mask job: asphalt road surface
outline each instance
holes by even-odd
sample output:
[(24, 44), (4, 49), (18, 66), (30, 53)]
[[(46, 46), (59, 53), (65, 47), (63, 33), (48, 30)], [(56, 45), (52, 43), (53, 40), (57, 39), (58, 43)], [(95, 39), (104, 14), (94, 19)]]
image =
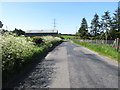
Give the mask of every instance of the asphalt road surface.
[(24, 88), (38, 88), (42, 87), (57, 88), (118, 88), (118, 66), (117, 62), (103, 56), (101, 56), (95, 52), (76, 44), (71, 42), (72, 41), (67, 41), (65, 42), (64, 42), (58, 46), (46, 56), (42, 63), (38, 63), (38, 65), (28, 74), (26, 78), (25, 78), (16, 85), (15, 87)]

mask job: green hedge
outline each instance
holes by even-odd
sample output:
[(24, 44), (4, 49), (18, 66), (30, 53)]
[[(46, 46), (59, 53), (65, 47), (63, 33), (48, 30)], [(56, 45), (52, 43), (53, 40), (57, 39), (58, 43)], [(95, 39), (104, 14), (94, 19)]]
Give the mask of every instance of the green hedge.
[(15, 36), (8, 33), (4, 33), (6, 34), (0, 36), (1, 45), (2, 53), (2, 72), (3, 84), (7, 82), (11, 79), (11, 77), (20, 72), (29, 64), (30, 64), (39, 58), (43, 56), (42, 55), (50, 50), (50, 48), (51, 48), (61, 41), (62, 40), (55, 38), (57, 37), (51, 37), (49, 41), (49, 37), (35, 38), (34, 39), (29, 37), (19, 36), (21, 37), (15, 37)]

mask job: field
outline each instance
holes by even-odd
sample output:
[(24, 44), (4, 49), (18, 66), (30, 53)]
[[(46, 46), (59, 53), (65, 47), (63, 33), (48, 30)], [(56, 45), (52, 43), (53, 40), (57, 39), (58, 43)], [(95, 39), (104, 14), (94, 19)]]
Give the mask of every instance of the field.
[(70, 35), (62, 34), (58, 36), (65, 40), (69, 40), (74, 39), (77, 37), (74, 35)]
[(119, 58), (119, 52), (117, 52), (115, 48), (114, 49), (111, 45), (103, 44), (95, 44), (84, 41), (82, 42), (73, 40), (74, 43), (81, 45), (90, 49), (97, 52), (102, 55), (107, 56), (118, 61), (119, 61), (120, 56)]

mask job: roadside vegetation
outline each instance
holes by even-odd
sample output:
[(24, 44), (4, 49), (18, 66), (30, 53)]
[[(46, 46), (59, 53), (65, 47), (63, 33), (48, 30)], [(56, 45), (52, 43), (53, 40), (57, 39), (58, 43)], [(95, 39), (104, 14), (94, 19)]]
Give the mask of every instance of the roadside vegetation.
[(80, 45), (88, 48), (96, 52), (97, 52), (102, 55), (107, 56), (118, 61), (120, 61), (119, 58), (120, 60), (119, 55), (120, 51), (117, 51), (114, 47), (113, 49), (112, 45), (105, 44), (101, 44), (97, 43), (98, 44), (94, 43), (96, 44), (92, 43), (87, 42), (89, 41), (77, 41), (73, 40), (73, 42)]
[(37, 60), (44, 55), (54, 47), (60, 43), (61, 41), (61, 39), (57, 37), (48, 36), (40, 37), (31, 37), (33, 38), (22, 36), (16, 36), (16, 34), (9, 32), (4, 32), (6, 33), (1, 33), (0, 38), (1, 43), (2, 57), (2, 72), (3, 84), (10, 80), (15, 75), (19, 73), (28, 65), (33, 63)]
[(71, 40), (76, 39), (76, 35), (74, 34), (59, 34), (59, 37), (64, 40)]
[[(120, 61), (120, 7), (118, 7), (115, 11), (111, 13), (108, 11), (104, 12), (102, 16), (100, 17), (96, 12), (93, 17), (93, 18), (90, 23), (90, 26), (88, 26), (86, 17), (82, 18), (80, 27), (79, 28), (77, 33), (76, 31), (76, 36), (80, 38), (78, 39), (84, 40), (82, 41), (73, 40), (73, 42), (88, 48), (97, 52), (102, 55), (104, 55), (112, 58), (118, 60), (116, 61)], [(91, 40), (97, 40), (98, 42), (98, 43), (93, 43), (87, 42)], [(102, 44), (99, 43), (99, 41), (100, 40), (102, 40), (107, 41)], [(115, 40), (114, 41), (112, 44), (112, 45), (106, 42), (109, 41)], [(113, 47), (114, 46), (116, 47)]]
[(110, 13), (109, 11), (105, 11), (101, 17), (96, 13), (94, 14), (93, 18), (90, 22), (90, 25), (88, 26), (87, 20), (84, 16), (84, 18), (82, 18), (80, 27), (79, 28), (77, 32), (76, 33), (77, 35), (75, 36), (77, 36), (81, 39), (85, 39), (96, 40), (94, 39), (103, 40), (115, 40), (116, 38), (120, 38), (120, 7), (119, 7), (114, 11), (116, 12)]
[(45, 37), (32, 37), (32, 38), (24, 36), (25, 32), (20, 29), (15, 28), (15, 30), (11, 31), (10, 31), (3, 29), (2, 30), (3, 25), (1, 21), (0, 22), (0, 30), (1, 28), (0, 36), (0, 47), (2, 51), (3, 52), (0, 52), (2, 56), (2, 70), (3, 84), (10, 80), (11, 77), (15, 74), (17, 74), (24, 69), (27, 65), (32, 63), (37, 60), (41, 57), (43, 57), (43, 54), (47, 53), (49, 50), (57, 45), (61, 42), (61, 39), (66, 40), (73, 40), (73, 42), (86, 47), (99, 53), (100, 54), (107, 56), (108, 56), (119, 61), (120, 56), (118, 51), (110, 45), (104, 44), (96, 44), (90, 43), (85, 41), (85, 42), (76, 41), (76, 39), (80, 39), (85, 40), (85, 39), (94, 40), (114, 40), (118, 38), (120, 39), (120, 8), (117, 8), (113, 15), (111, 16), (109, 11), (104, 12), (102, 16), (100, 18), (99, 15), (96, 13), (95, 13), (90, 25), (88, 27), (87, 20), (84, 16), (81, 21), (81, 24), (76, 34), (59, 34), (58, 37), (47, 36)]

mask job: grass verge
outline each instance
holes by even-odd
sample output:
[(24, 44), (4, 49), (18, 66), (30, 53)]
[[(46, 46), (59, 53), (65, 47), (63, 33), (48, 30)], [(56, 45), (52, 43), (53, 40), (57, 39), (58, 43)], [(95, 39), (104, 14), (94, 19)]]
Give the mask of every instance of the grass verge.
[(120, 55), (119, 57), (120, 53), (120, 52), (117, 52), (115, 48), (114, 49), (111, 45), (103, 44), (95, 44), (87, 42), (84, 41), (84, 42), (73, 40), (73, 42), (80, 45), (88, 48), (94, 51), (99, 53), (100, 54), (111, 58), (119, 62), (120, 60)]

